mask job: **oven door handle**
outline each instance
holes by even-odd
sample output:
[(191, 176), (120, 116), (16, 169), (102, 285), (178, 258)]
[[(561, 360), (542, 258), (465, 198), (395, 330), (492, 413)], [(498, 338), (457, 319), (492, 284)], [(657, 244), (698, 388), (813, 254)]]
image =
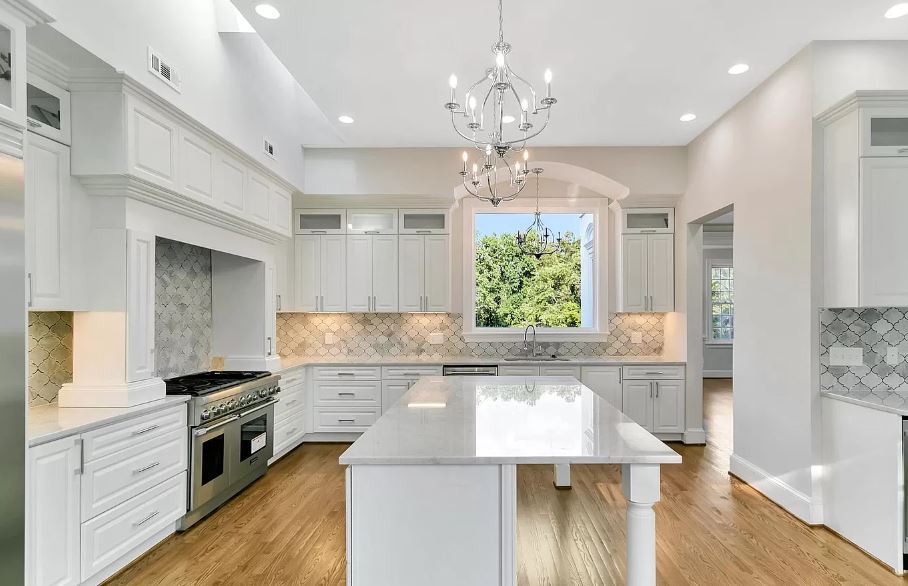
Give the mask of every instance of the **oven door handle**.
[(241, 418), (277, 403), (280, 399), (276, 398), (254, 408), (240, 413), (239, 416)]
[(199, 437), (205, 435), (211, 431), (215, 429), (223, 426), (233, 422), (239, 419), (239, 416), (232, 416), (222, 421), (210, 426), (198, 428), (194, 431), (194, 436)]

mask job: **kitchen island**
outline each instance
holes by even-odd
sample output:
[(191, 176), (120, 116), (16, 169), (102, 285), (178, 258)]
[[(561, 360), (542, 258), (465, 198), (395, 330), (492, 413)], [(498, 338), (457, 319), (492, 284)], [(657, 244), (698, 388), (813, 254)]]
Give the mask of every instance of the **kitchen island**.
[(346, 465), (347, 581), (349, 586), (394, 585), (516, 585), (517, 464), (553, 464), (556, 469), (556, 481), (571, 464), (621, 464), (623, 493), (628, 501), (627, 583), (635, 586), (656, 584), (654, 503), (659, 500), (660, 464), (681, 463), (679, 455), (616, 409), (606, 399), (570, 377), (429, 377), (420, 380), (342, 455), (339, 463)]

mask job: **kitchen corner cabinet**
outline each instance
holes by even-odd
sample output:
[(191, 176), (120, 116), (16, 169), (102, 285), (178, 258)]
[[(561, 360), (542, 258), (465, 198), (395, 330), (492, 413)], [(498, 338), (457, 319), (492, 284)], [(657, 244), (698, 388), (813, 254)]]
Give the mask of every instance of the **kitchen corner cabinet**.
[(346, 312), (346, 236), (341, 234), (316, 235), (315, 233), (295, 236), (294, 272), (295, 282), (295, 310), (305, 312)]
[(398, 312), (398, 235), (377, 235), (359, 234), (346, 236), (347, 262), (346, 312)]
[(81, 473), (82, 447), (81, 440), (75, 437), (68, 437), (28, 449), (28, 462), (26, 576), (28, 586), (61, 586), (80, 584), (80, 525)]
[(399, 312), (447, 312), (450, 308), (450, 266), (449, 235), (426, 235), (406, 234), (399, 237)]
[(155, 295), (155, 235), (132, 230), (127, 230), (127, 237), (127, 378), (128, 382), (140, 381), (155, 377), (154, 319)]
[(621, 261), (622, 267), (621, 312), (674, 312), (674, 234), (622, 234)]
[(29, 309), (37, 310), (62, 310), (71, 309), (73, 301), (73, 269), (71, 233), (70, 154), (69, 147), (28, 131), (26, 138), (25, 154), (26, 258)]

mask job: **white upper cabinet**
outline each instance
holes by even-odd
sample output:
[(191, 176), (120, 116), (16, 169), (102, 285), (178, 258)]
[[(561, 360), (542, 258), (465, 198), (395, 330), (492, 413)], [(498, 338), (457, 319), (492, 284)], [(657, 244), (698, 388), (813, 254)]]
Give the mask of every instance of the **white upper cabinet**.
[(674, 234), (624, 234), (622, 238), (621, 260), (622, 264), (621, 299), (621, 312), (674, 312)]
[(445, 312), (450, 310), (450, 264), (449, 237), (441, 235), (425, 236), (425, 289), (424, 310), (430, 312)]
[(127, 237), (127, 382), (133, 382), (151, 378), (155, 376), (154, 341), (155, 273), (155, 239), (154, 235), (128, 229)]
[(674, 208), (628, 208), (622, 210), (622, 230), (623, 234), (640, 233), (644, 234), (663, 233), (674, 233)]
[(399, 300), (398, 259), (399, 249), (398, 236), (394, 235), (373, 236), (372, 263), (373, 297), (372, 312), (399, 312)]
[(294, 230), (295, 234), (346, 234), (346, 210), (340, 209), (298, 209), (294, 211)]
[(862, 109), (860, 114), (861, 156), (870, 157), (908, 156), (908, 106), (901, 107), (876, 107)]
[(648, 259), (648, 270), (647, 287), (649, 295), (649, 312), (669, 312), (674, 311), (674, 234), (647, 235)]
[(450, 310), (450, 262), (449, 237), (444, 235), (401, 235), (399, 239), (399, 311), (404, 312), (445, 312)]
[(372, 311), (373, 249), (371, 235), (347, 235), (347, 294), (346, 311), (364, 313)]
[(296, 310), (307, 312), (345, 312), (347, 303), (346, 264), (346, 235), (302, 235), (295, 237), (295, 274)]
[(649, 274), (647, 250), (647, 237), (643, 235), (624, 235), (622, 239), (622, 267), (623, 271), (622, 286), (622, 311), (629, 312), (641, 312), (646, 311), (648, 304), (648, 298), (647, 279)]
[(67, 146), (27, 132), (25, 151), (26, 256), (29, 308), (40, 310), (69, 310), (73, 304), (73, 275), (70, 197), (70, 150)]
[(346, 212), (347, 234), (398, 234), (398, 209), (348, 209)]
[(178, 188), (176, 177), (179, 128), (175, 122), (155, 108), (130, 95), (127, 99), (127, 134), (129, 138), (127, 146), (127, 163), (130, 172), (136, 176), (176, 192)]
[(26, 23), (0, 6), (0, 54), (4, 55), (3, 69), (8, 70), (9, 78), (0, 79), (0, 118), (20, 128), (24, 128), (26, 124), (27, 97), (26, 58)]
[(179, 150), (180, 157), (179, 192), (188, 197), (210, 203), (214, 201), (216, 156), (214, 147), (208, 141), (186, 129), (181, 129), (179, 135)]
[(347, 312), (398, 312), (398, 237), (394, 235), (347, 235)]
[(401, 234), (448, 234), (450, 230), (449, 226), (450, 220), (449, 210), (445, 209), (401, 209), (399, 212), (399, 225), (398, 232)]
[(267, 263), (265, 267), (265, 313), (264, 344), (265, 356), (271, 356), (276, 355), (276, 322), (277, 300), (276, 296), (277, 280), (277, 276), (274, 265)]
[(36, 75), (29, 75), (26, 94), (28, 129), (35, 133), (67, 145), (71, 144), (70, 92)]
[(861, 160), (860, 237), (860, 307), (884, 307), (908, 305), (908, 250), (908, 232), (905, 228), (905, 221), (908, 216), (908, 158), (866, 158)]
[(294, 309), (304, 312), (312, 312), (319, 311), (319, 298), (321, 290), (320, 277), (320, 251), (321, 237), (314, 235), (304, 235), (294, 237), (295, 250), (294, 255), (294, 290), (295, 298)]

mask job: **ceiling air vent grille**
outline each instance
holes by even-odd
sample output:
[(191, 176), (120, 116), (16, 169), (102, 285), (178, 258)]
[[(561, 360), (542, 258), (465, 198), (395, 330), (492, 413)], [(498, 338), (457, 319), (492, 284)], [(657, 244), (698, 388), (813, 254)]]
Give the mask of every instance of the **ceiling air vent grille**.
[(176, 69), (158, 53), (150, 47), (148, 49), (148, 63), (149, 71), (164, 82), (177, 91), (181, 91), (181, 81)]

